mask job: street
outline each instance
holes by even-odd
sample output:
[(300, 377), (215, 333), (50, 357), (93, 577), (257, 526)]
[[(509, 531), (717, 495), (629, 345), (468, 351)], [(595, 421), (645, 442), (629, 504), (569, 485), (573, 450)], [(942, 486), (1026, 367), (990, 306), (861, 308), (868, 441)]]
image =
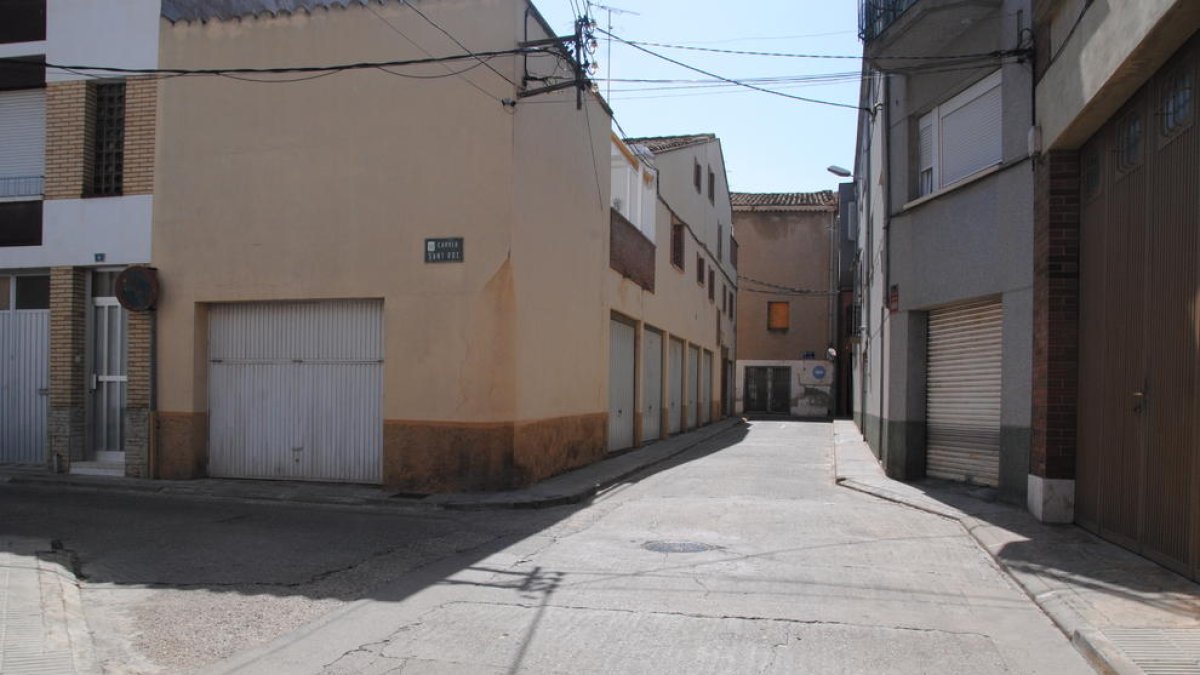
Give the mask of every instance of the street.
[(540, 510), (445, 512), (412, 509), (374, 510), (212, 501), (0, 486), (0, 535), (56, 541), (73, 556), (98, 662), (109, 672), (370, 673), (1053, 673), (1057, 675), (1092, 672), (1065, 637), (956, 522), (836, 486), (831, 424), (760, 420), (716, 436), (671, 461), (604, 492), (590, 504)]

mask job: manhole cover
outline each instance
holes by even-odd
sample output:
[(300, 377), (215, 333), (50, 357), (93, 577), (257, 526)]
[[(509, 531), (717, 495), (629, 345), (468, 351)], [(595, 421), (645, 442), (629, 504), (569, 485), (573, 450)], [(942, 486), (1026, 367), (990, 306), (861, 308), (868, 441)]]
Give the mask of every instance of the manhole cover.
[(664, 553), (695, 553), (719, 549), (719, 546), (697, 542), (647, 541), (641, 547), (650, 551)]

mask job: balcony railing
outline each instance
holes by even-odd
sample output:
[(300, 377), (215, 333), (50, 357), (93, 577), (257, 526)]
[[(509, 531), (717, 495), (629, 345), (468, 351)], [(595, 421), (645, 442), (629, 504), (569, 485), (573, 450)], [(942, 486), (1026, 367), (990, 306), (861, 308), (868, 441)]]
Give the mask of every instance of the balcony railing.
[(42, 176), (25, 176), (21, 177), (0, 177), (0, 199), (10, 198), (41, 197), (44, 189), (44, 180)]
[(864, 41), (871, 41), (880, 35), (907, 10), (919, 0), (859, 0), (859, 37)]

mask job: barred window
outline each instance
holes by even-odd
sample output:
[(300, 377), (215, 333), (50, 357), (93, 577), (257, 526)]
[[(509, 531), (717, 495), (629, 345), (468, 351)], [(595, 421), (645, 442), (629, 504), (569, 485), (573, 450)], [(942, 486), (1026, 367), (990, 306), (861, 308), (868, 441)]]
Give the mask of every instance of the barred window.
[(1183, 127), (1192, 118), (1193, 94), (1192, 73), (1188, 70), (1180, 70), (1171, 76), (1163, 88), (1159, 113), (1160, 117), (1161, 133), (1165, 136), (1173, 135)]
[(103, 82), (94, 84), (95, 95), (93, 163), (92, 182), (90, 194), (96, 196), (114, 196), (122, 194), (123, 184), (125, 96), (125, 82)]
[(1121, 171), (1128, 171), (1136, 167), (1141, 162), (1143, 146), (1143, 122), (1140, 114), (1136, 112), (1127, 117), (1119, 127), (1117, 148), (1118, 160), (1118, 165)]

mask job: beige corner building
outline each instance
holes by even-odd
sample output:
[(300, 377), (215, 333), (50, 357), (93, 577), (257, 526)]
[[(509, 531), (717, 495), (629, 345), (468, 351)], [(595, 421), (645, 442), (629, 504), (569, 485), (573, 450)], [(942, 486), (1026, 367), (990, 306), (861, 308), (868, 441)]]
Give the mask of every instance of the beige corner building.
[[(515, 488), (722, 417), (733, 345), (731, 219), (719, 141), (708, 135), (671, 148), (625, 143), (611, 134), (611, 113), (601, 98), (577, 86), (571, 52), (526, 0), (439, 2), (135, 0), (85, 3), (65, 1), (25, 17), (31, 39), (3, 49), (45, 56), (46, 63), (97, 66), (61, 79), (53, 67), (0, 94), (0, 144), (23, 140), (41, 155), (0, 175), (2, 188), (30, 194), (0, 204), (6, 232), (27, 232), (29, 240), (0, 247), (0, 330), (15, 333), (32, 321), (42, 330), (22, 345), (45, 372), (25, 373), (0, 360), (0, 378), (25, 382), (21, 436), (6, 430), (0, 449), (61, 470), (99, 464), (105, 472), (171, 479), (217, 477), (366, 483), (417, 493)], [(134, 263), (153, 263), (160, 289), (154, 311), (129, 312), (113, 298), (111, 275)], [(124, 37), (123, 49), (85, 54), (81, 32), (98, 23)], [(28, 99), (39, 106), (26, 119), (13, 112)], [(169, 77), (127, 77), (132, 69), (152, 70)], [(322, 66), (329, 70), (269, 72), (297, 66)]]
[(740, 281), (737, 300), (736, 412), (748, 414), (771, 414), (823, 418), (834, 414), (834, 361), (828, 350), (836, 344), (835, 330), (838, 307), (835, 270), (834, 229), (838, 207), (837, 196), (829, 190), (805, 193), (734, 193), (731, 198), (735, 225), (738, 233)]

